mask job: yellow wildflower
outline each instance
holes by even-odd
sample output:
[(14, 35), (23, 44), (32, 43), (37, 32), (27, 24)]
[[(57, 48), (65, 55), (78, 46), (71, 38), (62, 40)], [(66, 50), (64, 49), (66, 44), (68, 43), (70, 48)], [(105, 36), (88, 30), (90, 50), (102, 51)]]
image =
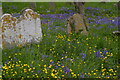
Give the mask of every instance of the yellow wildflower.
[(40, 47), (40, 45), (37, 45), (37, 47)]
[(88, 38), (85, 39), (88, 40)]
[(67, 58), (67, 56), (64, 57)]
[(64, 77), (64, 75), (60, 75), (63, 77)]
[(62, 72), (62, 70), (59, 71)]
[(51, 75), (52, 76), (54, 77), (55, 76), (52, 72)]
[(49, 65), (49, 68), (53, 67), (51, 66), (53, 65)]
[(103, 72), (107, 69), (102, 69), (102, 73)]
[(15, 76), (15, 74), (12, 75)]
[(70, 41), (70, 39), (67, 39), (67, 41)]
[(72, 69), (69, 70), (72, 72)]
[(28, 71), (31, 71), (33, 69), (29, 68)]
[(50, 60), (51, 63), (53, 60)]
[(27, 69), (24, 69), (24, 72), (27, 72)]
[(35, 67), (32, 68), (35, 69)]
[(46, 67), (46, 65), (43, 66)]
[(30, 76), (27, 76), (28, 79)]
[(74, 74), (72, 71), (71, 74)]
[(76, 77), (76, 74), (71, 75), (74, 77)]
[(91, 75), (91, 73), (88, 73), (88, 75)]
[(64, 66), (60, 66), (63, 68), (64, 68)]
[(102, 53), (101, 51), (100, 53)]
[(79, 44), (81, 42), (76, 42)]
[(25, 66), (27, 66), (27, 64), (22, 65)]
[(96, 75), (96, 73), (92, 73), (95, 75)]
[(109, 69), (109, 71), (113, 72), (113, 69)]
[(103, 77), (105, 74), (106, 73), (102, 73)]
[(55, 71), (53, 68), (52, 71)]

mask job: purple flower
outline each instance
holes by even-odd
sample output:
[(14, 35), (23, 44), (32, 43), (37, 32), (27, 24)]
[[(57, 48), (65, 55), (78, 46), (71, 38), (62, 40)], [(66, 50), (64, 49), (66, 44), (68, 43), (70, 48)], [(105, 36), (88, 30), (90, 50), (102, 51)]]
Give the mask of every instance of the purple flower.
[(30, 64), (31, 67), (34, 65)]
[(67, 67), (63, 67), (65, 68), (63, 69), (65, 73), (69, 73), (70, 71), (70, 69), (66, 66)]
[(67, 58), (66, 61), (70, 60), (72, 58)]
[(97, 58), (100, 58), (98, 57), (103, 58), (105, 57), (100, 54), (100, 50), (96, 52), (95, 53)]
[(3, 65), (0, 65), (0, 70), (2, 70)]
[(60, 66), (55, 66), (57, 68)]
[(82, 74), (81, 73), (80, 78), (84, 78), (84, 74)]
[(92, 7), (88, 7), (85, 9), (92, 9)]
[(15, 56), (14, 59), (16, 62), (18, 60)]
[(44, 59), (46, 57), (47, 59), (48, 55), (42, 55), (42, 59)]
[(61, 66), (63, 66), (65, 65), (61, 63)]
[(40, 71), (40, 70), (37, 71), (39, 75)]
[(18, 13), (16, 13), (11, 16), (15, 17), (20, 17), (20, 14)]
[(61, 54), (61, 56), (65, 56), (65, 54)]
[(53, 61), (51, 62), (49, 63), (52, 64), (55, 62)]
[(46, 20), (41, 20), (41, 23), (44, 24), (48, 23), (48, 20), (44, 19)]
[(16, 9), (16, 8), (13, 4), (11, 7), (12, 9)]
[(15, 56), (14, 59), (17, 59)]
[(114, 26), (109, 25), (108, 28), (114, 28)]
[(95, 51), (96, 57), (100, 57), (101, 55), (100, 54), (100, 50), (96, 52)]
[(86, 54), (82, 53), (79, 54), (82, 55), (83, 60), (86, 56)]
[(105, 50), (103, 51), (103, 55), (107, 55), (105, 54), (109, 51)]

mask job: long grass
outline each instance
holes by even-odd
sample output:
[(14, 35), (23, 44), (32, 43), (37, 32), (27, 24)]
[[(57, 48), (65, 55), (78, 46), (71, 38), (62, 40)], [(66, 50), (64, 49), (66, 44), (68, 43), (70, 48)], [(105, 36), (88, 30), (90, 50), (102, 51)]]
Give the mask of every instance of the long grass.
[[(47, 4), (49, 3), (37, 3), (37, 6), (36, 11), (38, 11), (41, 15), (42, 24), (43, 40), (38, 44), (32, 44), (26, 45), (22, 47), (17, 47), (13, 49), (5, 49), (2, 51), (3, 71), (3, 77), (6, 78), (22, 78), (20, 77), (27, 78), (79, 78), (112, 78), (116, 79), (118, 75), (117, 71), (119, 67), (117, 63), (118, 53), (118, 36), (111, 34), (113, 30), (114, 31), (117, 30), (117, 12), (114, 10), (118, 8), (113, 7), (113, 3), (108, 3), (104, 4), (100, 3), (87, 3), (85, 4), (86, 10), (86, 14), (87, 18), (89, 21), (89, 35), (87, 36), (82, 35), (73, 33), (68, 36), (68, 34), (66, 34), (66, 26), (65, 28), (67, 18), (73, 14), (74, 10), (74, 6), (70, 6), (69, 4), (65, 3), (56, 3), (57, 7), (54, 8), (52, 12), (45, 13), (49, 10)], [(17, 13), (23, 8), (28, 6), (28, 3), (3, 3), (3, 10), (5, 14), (7, 12), (12, 13)], [(9, 7), (13, 6), (18, 9), (14, 10)], [(19, 6), (22, 4), (24, 6)], [(43, 6), (42, 8), (38, 6)]]

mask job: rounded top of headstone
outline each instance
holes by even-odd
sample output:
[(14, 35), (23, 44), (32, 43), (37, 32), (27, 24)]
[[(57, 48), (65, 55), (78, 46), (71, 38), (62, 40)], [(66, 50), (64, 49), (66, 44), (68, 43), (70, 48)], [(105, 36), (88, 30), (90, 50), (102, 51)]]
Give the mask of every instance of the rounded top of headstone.
[(8, 17), (8, 18), (13, 16), (10, 14), (5, 14), (1, 16), (1, 19)]
[(6, 21), (11, 20), (9, 19), (13, 16), (10, 14), (5, 14), (1, 16), (1, 21)]
[(24, 11), (28, 11), (33, 12), (33, 10), (31, 9), (27, 9)]
[(1, 21), (4, 23), (12, 23), (17, 22), (17, 18), (11, 16), (13, 15), (9, 14), (5, 14), (1, 17)]
[(28, 17), (28, 19), (33, 18), (34, 19), (39, 18), (39, 15), (31, 9), (26, 9), (24, 10), (22, 16), (23, 14), (23, 17), (27, 19)]

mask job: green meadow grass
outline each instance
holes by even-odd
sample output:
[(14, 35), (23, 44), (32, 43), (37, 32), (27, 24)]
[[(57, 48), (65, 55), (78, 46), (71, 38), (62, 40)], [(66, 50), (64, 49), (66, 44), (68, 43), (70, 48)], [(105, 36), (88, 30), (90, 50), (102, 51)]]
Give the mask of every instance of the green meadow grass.
[[(1, 65), (0, 69), (2, 69), (2, 49), (0, 47), (0, 67)], [(2, 70), (0, 70), (0, 80), (2, 76)]]
[[(94, 24), (90, 24), (91, 27), (89, 29), (89, 35), (87, 36), (82, 35), (73, 33), (73, 34), (68, 35), (65, 31), (62, 31), (58, 29), (48, 30), (48, 28), (49, 28), (47, 24), (42, 24), (42, 26), (43, 38), (41, 42), (37, 44), (29, 44), (22, 47), (16, 47), (13, 49), (5, 49), (2, 51), (3, 55), (2, 54), (3, 68), (3, 77), (8, 78), (16, 78), (20, 77), (27, 78), (42, 78), (40, 77), (47, 78), (83, 78), (81, 77), (90, 78), (112, 78), (116, 79), (117, 77), (117, 69), (120, 67), (117, 65), (118, 51), (118, 36), (114, 36), (112, 33), (111, 35), (112, 31), (118, 30), (117, 29), (117, 27), (111, 28), (106, 27), (109, 25), (105, 24), (98, 24), (100, 25)], [(4, 13), (18, 13), (22, 8), (26, 7), (30, 4), (28, 3), (3, 3), (3, 7), (5, 5), (7, 6), (3, 9)], [(111, 14), (107, 16), (109, 17), (115, 17), (117, 16), (117, 12), (115, 11), (115, 7), (111, 6), (115, 3), (108, 3), (104, 4), (98, 3), (87, 3), (86, 2), (85, 7), (92, 7), (106, 9), (111, 9), (109, 10), (115, 14)], [(37, 6), (36, 11), (37, 11), (42, 14), (46, 14), (45, 9), (49, 9), (48, 3), (37, 3)], [(57, 6), (53, 12), (48, 13), (48, 14), (52, 14), (59, 13), (59, 9), (64, 6), (69, 7), (73, 7), (65, 3), (56, 3)], [(58, 25), (66, 29), (65, 24), (63, 23), (58, 22), (54, 22), (53, 25)], [(14, 11), (13, 9), (9, 9), (12, 5), (16, 6), (18, 10)], [(96, 57), (95, 53), (98, 52), (104, 57)], [(104, 28), (98, 29), (92, 27), (95, 25), (98, 27), (100, 26), (104, 26)], [(101, 16), (106, 17), (106, 15), (96, 14)], [(104, 54), (106, 50), (107, 51), (105, 56)], [(44, 6), (41, 9), (40, 6)], [(92, 17), (94, 16), (90, 16), (88, 17)], [(102, 9), (101, 12), (102, 14)]]
[[(67, 6), (68, 7), (74, 7), (74, 6), (69, 4), (66, 2), (67, 3), (63, 2), (55, 2), (55, 7), (53, 7), (51, 8), (55, 10), (51, 12), (45, 12), (46, 8), (48, 10), (50, 10), (50, 6), (48, 2), (37, 2), (36, 5), (37, 6), (35, 10), (40, 13), (43, 14), (45, 14), (54, 13), (52, 14), (56, 13), (60, 13), (59, 10), (63, 5)], [(4, 7), (3, 8), (4, 13), (18, 13), (24, 8), (30, 7), (29, 6), (30, 3), (28, 2), (3, 2), (3, 6), (6, 6)], [(111, 2), (107, 3), (103, 4), (105, 3), (93, 2), (86, 2), (85, 7), (91, 7), (95, 8), (93, 7), (98, 8), (107, 9), (111, 9), (115, 12), (117, 13), (117, 9), (116, 11), (117, 8), (114, 6), (112, 5), (116, 3), (117, 2)], [(14, 7), (15, 5), (16, 9), (12, 8), (13, 7)]]
[(0, 7), (2, 7), (2, 3), (0, 1)]

